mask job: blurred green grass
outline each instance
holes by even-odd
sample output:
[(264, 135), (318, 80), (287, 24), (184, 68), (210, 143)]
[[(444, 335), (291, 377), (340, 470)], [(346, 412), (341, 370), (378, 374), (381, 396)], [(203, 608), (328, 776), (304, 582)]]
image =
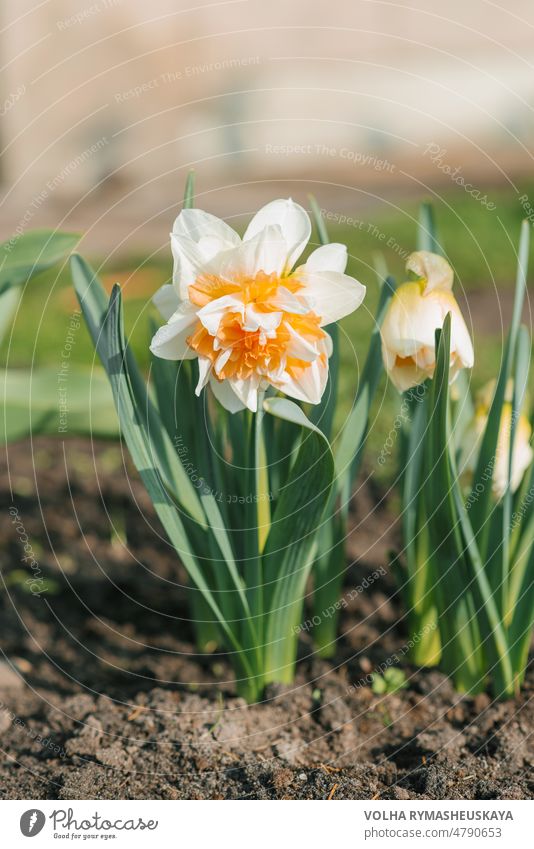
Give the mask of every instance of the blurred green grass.
[[(350, 257), (348, 272), (367, 285), (367, 296), (362, 308), (341, 323), (341, 394), (338, 423), (343, 420), (351, 406), (359, 373), (364, 361), (378, 296), (378, 283), (374, 267), (375, 255), (382, 252), (390, 273), (402, 283), (406, 256), (415, 249), (419, 198), (378, 207), (365, 213), (355, 210), (350, 223), (340, 224), (327, 218), (326, 222), (331, 240), (347, 243)], [(441, 244), (456, 273), (457, 291), (494, 290), (505, 293), (514, 289), (516, 252), (522, 213), (516, 195), (509, 192), (490, 192), (497, 209), (489, 211), (462, 191), (433, 200)], [(70, 315), (78, 308), (72, 292), (68, 269), (59, 274), (50, 272), (34, 281), (24, 293), (11, 335), (6, 336), (0, 350), (0, 363), (12, 367), (60, 364), (69, 331)], [(149, 363), (148, 344), (149, 340), (148, 319), (153, 310), (149, 303), (151, 294), (171, 276), (172, 261), (169, 248), (168, 258), (147, 264), (144, 257), (127, 257), (113, 267), (104, 269), (108, 288), (116, 279), (123, 284), (125, 297), (125, 323), (132, 347), (140, 363), (146, 368)], [(400, 405), (399, 396), (382, 381), (373, 410), (369, 455), (379, 452)], [(500, 327), (477, 337), (473, 386), (478, 387), (496, 374), (500, 362), (502, 341)], [(96, 361), (93, 346), (82, 322), (69, 349), (70, 362), (89, 364)], [(95, 268), (99, 267), (98, 258), (88, 257)]]

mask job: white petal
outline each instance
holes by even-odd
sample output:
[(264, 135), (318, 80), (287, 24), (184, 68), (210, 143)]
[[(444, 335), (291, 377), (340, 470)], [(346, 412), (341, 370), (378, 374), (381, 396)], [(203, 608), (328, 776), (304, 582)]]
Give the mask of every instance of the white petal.
[(240, 238), (236, 232), (224, 222), (215, 216), (198, 209), (187, 209), (182, 211), (175, 221), (171, 238), (171, 243), (174, 259), (173, 281), (183, 299), (188, 297), (188, 288), (203, 270), (210, 272), (210, 263), (218, 254), (238, 246), (241, 242)]
[(225, 222), (213, 215), (202, 210), (194, 208), (195, 209), (184, 209), (175, 220), (173, 228), (173, 234), (186, 237), (198, 244), (205, 253), (208, 259), (216, 253), (238, 245), (241, 241), (239, 235)]
[(452, 290), (454, 273), (450, 265), (442, 256), (426, 251), (418, 251), (412, 253), (408, 258), (406, 265), (406, 270), (414, 272), (417, 276), (426, 279), (425, 294), (437, 288)]
[(220, 353), (215, 363), (214, 368), (217, 375), (219, 375), (222, 369), (223, 369), (230, 357), (232, 352), (232, 348), (230, 347)]
[(253, 278), (261, 271), (268, 275), (273, 273), (279, 276), (283, 273), (287, 257), (287, 247), (279, 226), (273, 225), (266, 227), (256, 235), (234, 249), (223, 254), (218, 259), (217, 275), (227, 281), (233, 281), (244, 276)]
[(228, 380), (220, 381), (211, 376), (209, 384), (215, 397), (223, 407), (231, 413), (235, 413), (244, 409), (245, 409), (245, 405), (240, 401), (234, 392)]
[(462, 315), (458, 306), (455, 310), (451, 310), (452, 314), (451, 327), (451, 348), (458, 356), (461, 362), (462, 367), (467, 368), (472, 368), (474, 364), (474, 351), (470, 335)]
[(159, 288), (153, 296), (152, 301), (165, 320), (167, 320), (175, 313), (179, 306), (180, 300), (174, 286), (170, 284), (165, 284)]
[(417, 367), (423, 370), (429, 370), (432, 372), (435, 366), (435, 347), (422, 346), (413, 354), (414, 361)]
[(296, 296), (283, 286), (279, 286), (274, 296), (269, 299), (269, 303), (285, 312), (304, 315), (312, 309), (312, 304), (308, 298), (300, 296)]
[[(290, 377), (286, 371), (281, 380), (276, 382), (276, 387), (289, 396), (308, 403), (317, 404), (320, 402), (326, 386), (328, 378), (328, 363), (323, 360), (323, 358), (318, 358), (299, 374), (298, 379)], [(325, 340), (321, 340), (318, 344), (318, 352), (327, 355), (330, 347)]]
[(287, 356), (296, 358), (308, 362), (313, 362), (318, 356), (318, 350), (317, 345), (311, 344), (293, 329), (289, 323), (285, 324), (290, 336), (290, 342), (286, 350)]
[(211, 372), (212, 366), (211, 360), (206, 357), (200, 356), (198, 359), (199, 375), (199, 379), (195, 391), (195, 395), (199, 396), (202, 390), (208, 381)]
[(314, 312), (321, 317), (321, 325), (326, 325), (337, 321), (356, 310), (360, 305), (365, 297), (366, 289), (362, 284), (345, 274), (334, 271), (323, 271), (311, 272), (304, 265), (297, 273), (298, 279), (304, 286), (303, 293), (312, 300)]
[(385, 368), (388, 372), (394, 368), (396, 361), (397, 353), (388, 348), (382, 337), (382, 357)]
[(228, 381), (232, 389), (244, 406), (253, 412), (257, 412), (257, 401), (258, 389), (260, 382), (260, 377), (256, 375), (252, 375), (248, 379), (233, 378), (229, 378)]
[(271, 202), (258, 211), (250, 223), (244, 235), (244, 241), (248, 241), (262, 231), (266, 226), (275, 224), (279, 226), (286, 245), (286, 254), (285, 271), (291, 269), (309, 241), (311, 233), (311, 224), (309, 216), (302, 207), (291, 200), (280, 199)]
[(451, 293), (445, 290), (438, 290), (423, 296), (418, 282), (411, 282), (400, 285), (393, 295), (381, 328), (381, 337), (386, 347), (396, 355), (403, 358), (415, 355), (420, 347), (435, 348), (435, 330), (442, 327), (447, 312), (457, 310), (456, 302)]
[(316, 404), (320, 402), (327, 380), (328, 374), (328, 370), (326, 366), (320, 365), (317, 360), (309, 366), (297, 380), (286, 373), (284, 377), (280, 382), (279, 387), (284, 394), (307, 403)]
[(331, 336), (325, 331), (326, 334), (323, 343), (325, 347), (325, 351), (328, 358), (332, 357), (333, 349), (333, 342)]
[(348, 258), (348, 253), (345, 245), (337, 243), (332, 243), (321, 246), (312, 252), (305, 264), (305, 268), (310, 271), (336, 271), (342, 273), (345, 271)]
[(388, 375), (393, 384), (399, 392), (404, 392), (424, 382), (428, 376), (427, 371), (418, 368), (415, 363), (401, 367), (393, 367), (391, 371), (388, 370)]
[[(422, 296), (420, 283), (414, 282), (400, 285), (392, 299), (381, 328), (382, 350), (383, 361), (389, 377), (397, 389), (402, 392), (421, 383), (428, 377), (432, 376), (435, 364), (435, 329), (442, 326), (446, 313), (458, 307), (451, 293), (445, 290), (436, 291)], [(455, 377), (452, 369), (451, 378)], [(396, 359), (401, 357), (401, 363)]]
[(214, 336), (217, 332), (221, 321), (225, 314), (229, 312), (239, 312), (242, 318), (244, 314), (244, 304), (242, 300), (232, 295), (226, 295), (210, 302), (199, 310), (197, 314), (198, 318), (209, 333)]
[(283, 317), (282, 312), (271, 312), (269, 313), (263, 312), (257, 308), (256, 304), (252, 303), (246, 307), (243, 329), (249, 332), (254, 332), (262, 329), (269, 338), (274, 338), (276, 329), (278, 328)]
[(211, 259), (206, 257), (197, 243), (185, 236), (179, 236), (173, 233), (171, 237), (171, 247), (174, 261), (173, 276), (173, 284), (183, 300), (187, 299), (189, 294), (189, 287), (202, 272), (212, 272), (209, 263)]
[(196, 352), (186, 342), (192, 331), (192, 327), (196, 321), (196, 313), (192, 311), (185, 313), (176, 312), (167, 324), (158, 329), (151, 342), (150, 349), (153, 354), (161, 358), (171, 360), (192, 359), (196, 357)]

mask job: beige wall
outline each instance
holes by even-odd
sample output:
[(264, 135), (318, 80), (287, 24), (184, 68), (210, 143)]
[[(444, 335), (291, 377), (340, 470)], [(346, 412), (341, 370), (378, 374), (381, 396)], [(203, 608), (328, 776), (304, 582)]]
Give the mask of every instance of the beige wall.
[(488, 182), (503, 181), (531, 169), (533, 70), (534, 7), (531, 2), (515, 0), (504, 10), (481, 0), (473, 2), (396, 2), (301, 0), (240, 0), (218, 3), (122, 0), (50, 0), (45, 4), (4, 0), (1, 43), (3, 181), (10, 186), (3, 203), (2, 228), (10, 227), (31, 207), (34, 223), (64, 207), (79, 203), (77, 211), (104, 198), (117, 198), (117, 214), (132, 215), (141, 203), (146, 218), (174, 202), (188, 165), (196, 165), (207, 190), (222, 185), (268, 179), (312, 179), (374, 189), (387, 183), (412, 191), (418, 180), (438, 183), (445, 175), (426, 151), (431, 144), (447, 149), (442, 160)]

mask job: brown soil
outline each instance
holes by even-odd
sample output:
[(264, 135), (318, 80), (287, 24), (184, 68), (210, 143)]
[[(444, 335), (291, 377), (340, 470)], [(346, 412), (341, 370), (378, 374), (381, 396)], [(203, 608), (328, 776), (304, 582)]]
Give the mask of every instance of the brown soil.
[[(4, 757), (0, 767), (1, 798), (52, 799), (233, 798), (270, 799), (505, 799), (534, 797), (532, 700), (534, 683), (532, 670), (520, 701), (495, 704), (486, 696), (460, 699), (442, 673), (405, 666), (409, 687), (388, 697), (374, 695), (368, 684), (368, 672), (403, 648), (407, 640), (392, 580), (387, 574), (354, 599), (343, 615), (336, 657), (331, 663), (313, 656), (309, 633), (303, 640), (296, 684), (289, 688), (271, 687), (263, 703), (250, 707), (234, 694), (229, 667), (224, 655), (196, 656), (182, 588), (183, 576), (135, 475), (126, 475), (118, 446), (38, 440), (12, 446), (0, 472), (2, 579), (0, 638), (5, 660), (0, 665), (0, 727)], [(354, 499), (354, 523), (367, 516), (365, 526), (352, 534), (347, 589), (387, 562), (387, 550), (398, 541), (394, 520), (380, 504), (381, 494), (367, 484)], [(48, 585), (39, 595), (30, 593), (24, 582), (32, 570), (22, 560), (21, 540), (8, 509), (14, 505)]]

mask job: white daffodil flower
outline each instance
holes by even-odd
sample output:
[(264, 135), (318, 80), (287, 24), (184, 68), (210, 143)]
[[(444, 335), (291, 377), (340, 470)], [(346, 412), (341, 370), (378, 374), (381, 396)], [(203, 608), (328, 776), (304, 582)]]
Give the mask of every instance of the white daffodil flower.
[(154, 302), (167, 322), (153, 337), (150, 349), (158, 357), (173, 360), (198, 358), (200, 378), (196, 390), (197, 396), (208, 383), (215, 396), (231, 413), (246, 408), (257, 411), (258, 393), (270, 385), (297, 400), (319, 404), (327, 382), (331, 340), (324, 328), (360, 307), (366, 287), (344, 273), (347, 261), (347, 248), (340, 244), (328, 244), (313, 251), (306, 263), (292, 270), (311, 237), (311, 222), (305, 210), (291, 200), (280, 199), (267, 204), (253, 217), (242, 239), (231, 227), (216, 217), (198, 209), (184, 209), (176, 219), (171, 237), (174, 262), (173, 284), (164, 285), (154, 296)]
[[(487, 423), (489, 411), (495, 387), (495, 381), (491, 381), (478, 393), (475, 413), (462, 438), (462, 451), (460, 461), (461, 471), (472, 473), (475, 468), (479, 448)], [(492, 468), (492, 490), (497, 499), (502, 499), (508, 486), (510, 441), (512, 429), (512, 384), (507, 387), (505, 402), (502, 408), (496, 452)], [(510, 481), (511, 492), (516, 492), (534, 457), (534, 452), (531, 445), (532, 430), (528, 418), (522, 413), (516, 416), (514, 432), (514, 443)]]
[(399, 391), (405, 391), (432, 377), (435, 369), (435, 330), (442, 327), (447, 313), (451, 312), (451, 345), (450, 378), (451, 383), (461, 368), (471, 368), (475, 359), (471, 339), (459, 307), (452, 293), (453, 271), (445, 259), (438, 255), (423, 251), (410, 254), (405, 269), (414, 273), (419, 279), (399, 286), (392, 298), (381, 328), (382, 354), (385, 367), (390, 379)]

